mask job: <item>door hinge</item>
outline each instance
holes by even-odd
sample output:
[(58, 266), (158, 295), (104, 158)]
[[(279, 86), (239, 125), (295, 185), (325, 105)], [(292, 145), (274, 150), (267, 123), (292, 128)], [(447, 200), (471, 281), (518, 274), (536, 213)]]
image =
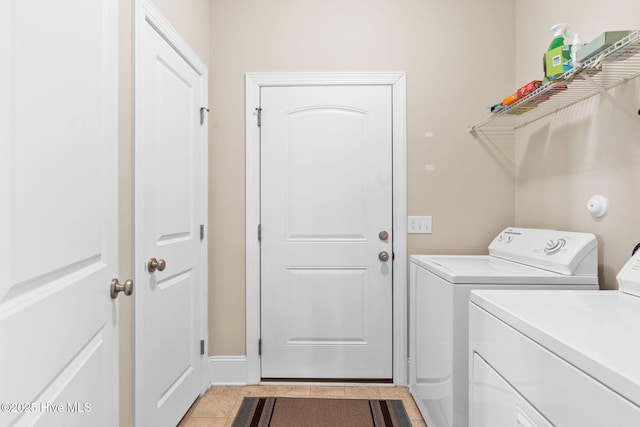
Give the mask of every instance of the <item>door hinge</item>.
[(202, 355), (206, 354), (204, 353), (205, 349), (205, 342), (203, 338), (201, 341), (200, 339), (200, 354)]
[(261, 123), (262, 119), (261, 120), (262, 108), (260, 107), (255, 108), (255, 109), (257, 113), (257, 123), (258, 127), (261, 127)]
[(200, 240), (204, 240), (204, 224), (201, 224), (200, 227)]
[(261, 337), (258, 341), (258, 353), (260, 357), (262, 353)]
[(259, 223), (258, 228), (258, 241), (261, 241), (261, 226)]
[(395, 254), (396, 253), (392, 252), (392, 261), (396, 260), (395, 259)]
[(203, 125), (205, 120), (205, 115), (204, 113), (205, 111), (208, 112), (210, 111), (210, 109), (206, 107), (201, 107), (200, 110), (200, 125)]

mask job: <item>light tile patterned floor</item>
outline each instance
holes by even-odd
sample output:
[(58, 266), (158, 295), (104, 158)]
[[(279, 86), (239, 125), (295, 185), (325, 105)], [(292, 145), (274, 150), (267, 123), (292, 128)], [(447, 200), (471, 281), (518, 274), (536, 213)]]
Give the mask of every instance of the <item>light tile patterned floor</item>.
[(381, 387), (356, 385), (352, 386), (314, 385), (259, 385), (257, 386), (213, 386), (201, 397), (194, 404), (179, 425), (179, 427), (231, 427), (234, 418), (240, 406), (244, 396), (258, 396), (265, 397), (274, 396), (297, 397), (330, 398), (375, 399), (391, 399), (402, 400), (413, 427), (427, 427), (414, 401), (406, 387)]

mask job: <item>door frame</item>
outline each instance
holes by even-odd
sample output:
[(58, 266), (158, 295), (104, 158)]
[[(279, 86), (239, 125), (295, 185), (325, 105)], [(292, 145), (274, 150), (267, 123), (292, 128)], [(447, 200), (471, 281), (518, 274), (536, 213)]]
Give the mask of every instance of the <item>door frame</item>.
[[(147, 273), (140, 233), (140, 228), (135, 225), (144, 222), (138, 205), (144, 195), (140, 186), (143, 178), (140, 174), (138, 165), (143, 157), (140, 146), (135, 142), (140, 140), (142, 133), (142, 125), (139, 119), (144, 104), (141, 100), (143, 95), (140, 86), (135, 83), (141, 74), (141, 53), (144, 25), (151, 25), (167, 42), (196, 72), (202, 80), (201, 96), (204, 108), (208, 106), (208, 69), (206, 65), (189, 46), (150, 0), (134, 0), (133, 33), (134, 37), (133, 66), (133, 139), (132, 143), (133, 211), (133, 255), (132, 266), (135, 283), (142, 284)], [(204, 393), (209, 387), (208, 338), (207, 312), (208, 242), (208, 122), (206, 115), (204, 122), (198, 130), (201, 134), (203, 151), (201, 158), (201, 174), (202, 188), (200, 193), (201, 203), (201, 220), (200, 224), (204, 224), (204, 237), (201, 243), (200, 261), (201, 265), (201, 303), (200, 335), (204, 341), (205, 353), (202, 357), (202, 374), (200, 394)], [(146, 393), (143, 382), (137, 380), (136, 366), (138, 362), (139, 354), (136, 350), (142, 327), (139, 317), (139, 309), (145, 305), (140, 299), (139, 294), (134, 291), (133, 312), (134, 325), (132, 334), (133, 362), (132, 388), (133, 392), (133, 420), (141, 420), (136, 395)]]
[(257, 238), (257, 231), (260, 219), (260, 131), (257, 125), (257, 108), (260, 104), (260, 88), (276, 86), (351, 85), (388, 85), (392, 87), (393, 203), (393, 251), (394, 257), (393, 282), (393, 382), (397, 385), (407, 385), (408, 357), (407, 246), (406, 143), (406, 76), (405, 72), (359, 73), (301, 73), (247, 73), (245, 77), (245, 100), (246, 202), (246, 328), (247, 384), (258, 384), (261, 379), (261, 364), (258, 342), (261, 336), (260, 329), (260, 243)]

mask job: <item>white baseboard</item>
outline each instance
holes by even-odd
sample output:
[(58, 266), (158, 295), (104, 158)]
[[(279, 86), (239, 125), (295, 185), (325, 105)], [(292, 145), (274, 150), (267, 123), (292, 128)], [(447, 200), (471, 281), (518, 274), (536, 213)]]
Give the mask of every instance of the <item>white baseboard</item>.
[(211, 385), (247, 385), (247, 356), (211, 356), (209, 359), (209, 368), (210, 376), (209, 376)]

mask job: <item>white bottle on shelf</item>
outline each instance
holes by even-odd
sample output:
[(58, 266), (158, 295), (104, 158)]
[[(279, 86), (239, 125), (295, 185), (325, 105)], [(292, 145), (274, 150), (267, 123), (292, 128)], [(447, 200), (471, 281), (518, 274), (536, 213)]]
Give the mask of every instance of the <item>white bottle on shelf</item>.
[(583, 46), (579, 37), (578, 33), (575, 33), (573, 39), (571, 47), (571, 65), (573, 69), (577, 64), (577, 56), (576, 58), (577, 52), (578, 50), (583, 47)]

